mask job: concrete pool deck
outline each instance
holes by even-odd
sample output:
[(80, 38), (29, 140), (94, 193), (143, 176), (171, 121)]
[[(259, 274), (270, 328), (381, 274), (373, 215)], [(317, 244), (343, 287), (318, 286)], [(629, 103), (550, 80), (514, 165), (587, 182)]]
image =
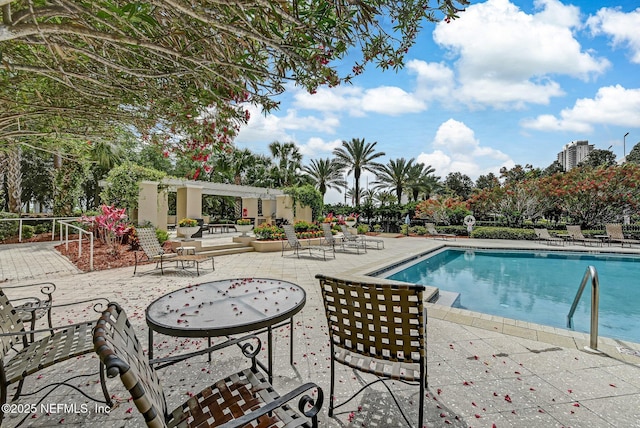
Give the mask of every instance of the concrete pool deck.
[[(425, 426), (547, 427), (551, 426), (598, 427), (640, 426), (640, 355), (640, 345), (600, 337), (598, 347), (604, 354), (594, 355), (582, 350), (589, 342), (589, 335), (451, 308), (428, 304), (428, 359), (429, 391), (425, 403)], [(495, 248), (514, 248), (620, 252), (620, 246), (595, 248), (573, 245), (558, 247), (530, 242), (462, 239), (447, 241), (422, 238), (385, 238), (385, 250), (370, 250), (365, 254), (338, 254), (336, 259), (281, 257), (279, 253), (245, 253), (216, 257), (216, 270), (197, 277), (180, 272), (132, 276), (133, 267), (81, 274), (54, 250), (52, 243), (0, 245), (0, 286), (53, 280), (59, 288), (55, 296), (60, 303), (90, 296), (103, 296), (118, 302), (124, 307), (137, 330), (140, 341), (146, 346), (147, 329), (143, 311), (150, 302), (166, 293), (189, 285), (216, 279), (239, 277), (271, 277), (295, 282), (307, 291), (307, 305), (294, 319), (294, 367), (288, 364), (289, 329), (284, 328), (276, 333), (275, 385), (279, 392), (304, 381), (315, 381), (326, 393), (320, 420), (321, 427), (390, 427), (403, 426), (399, 415), (387, 393), (379, 387), (367, 390), (347, 406), (347, 413), (331, 419), (326, 414), (329, 387), (328, 340), (320, 292), (315, 274), (358, 276), (444, 245)], [(23, 426), (79, 426), (136, 427), (145, 425), (117, 379), (111, 379), (108, 386), (119, 402), (107, 415), (91, 406), (88, 412), (37, 413), (37, 417), (30, 417)], [(234, 356), (221, 353), (209, 364), (205, 358), (196, 358), (159, 372), (171, 409), (185, 400), (187, 393), (198, 391), (234, 366)], [(31, 390), (57, 380), (79, 366), (94, 368), (95, 356), (88, 356), (43, 370), (41, 380), (34, 376), (28, 379), (24, 390)], [(165, 342), (156, 339), (155, 356), (172, 352), (175, 348), (194, 349), (202, 346), (202, 341), (167, 338)], [(337, 398), (346, 397), (359, 388), (359, 379), (350, 370), (338, 369)], [(81, 395), (67, 388), (61, 388), (45, 399), (48, 404), (88, 402)], [(397, 386), (401, 402), (413, 421), (416, 417), (416, 387)], [(81, 310), (57, 315), (59, 323), (93, 316)], [(203, 238), (207, 244), (232, 240), (230, 235)], [(4, 416), (3, 426), (14, 426), (20, 418), (13, 414)], [(92, 379), (83, 387), (99, 397), (99, 388)], [(20, 397), (15, 403), (36, 403), (37, 397)], [(640, 248), (625, 249), (625, 253), (640, 254)]]

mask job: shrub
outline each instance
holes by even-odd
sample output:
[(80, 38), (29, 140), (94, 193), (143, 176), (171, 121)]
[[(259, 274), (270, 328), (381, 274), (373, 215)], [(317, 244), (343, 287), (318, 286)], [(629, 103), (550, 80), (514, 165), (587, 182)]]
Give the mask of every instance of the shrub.
[(45, 222), (36, 224), (35, 227), (35, 233), (38, 234), (46, 233), (52, 230), (51, 229), (52, 222), (47, 221)]
[(317, 231), (319, 230), (319, 226), (305, 221), (298, 221), (294, 224), (294, 228), (296, 232), (296, 233), (301, 232), (306, 232)]
[(161, 245), (169, 239), (169, 235), (167, 231), (160, 229), (156, 228), (155, 233), (156, 231), (156, 236), (158, 240)]
[(375, 224), (373, 227), (374, 232), (379, 233), (381, 233), (383, 229), (381, 225), (379, 224)]
[(411, 226), (409, 230), (411, 234), (420, 235), (418, 236), (423, 236), (427, 234), (427, 230), (426, 227), (417, 225), (418, 226)]
[(365, 224), (358, 224), (357, 227), (357, 233), (360, 234), (365, 234), (369, 232), (369, 226)]
[(28, 239), (33, 237), (34, 235), (34, 230), (35, 230), (34, 226), (28, 225), (23, 225), (22, 228), (22, 239)]
[(284, 236), (284, 230), (274, 225), (268, 223), (264, 223), (252, 229), (254, 234), (258, 240), (281, 240)]
[(501, 239), (524, 240), (536, 240), (535, 232), (531, 229), (523, 229), (500, 227), (479, 227), (474, 229), (471, 235), (472, 238), (485, 239)]
[[(0, 224), (0, 240), (4, 240), (18, 235), (18, 231), (19, 223), (18, 221), (2, 221)], [(5, 212), (0, 212), (0, 218), (20, 218), (17, 214)]]

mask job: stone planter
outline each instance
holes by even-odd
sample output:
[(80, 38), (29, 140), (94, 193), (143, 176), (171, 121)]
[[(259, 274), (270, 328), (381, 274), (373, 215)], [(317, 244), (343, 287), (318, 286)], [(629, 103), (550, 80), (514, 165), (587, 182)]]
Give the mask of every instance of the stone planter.
[(356, 220), (345, 220), (345, 223), (348, 227), (353, 228), (356, 224)]
[(249, 232), (252, 230), (253, 226), (252, 224), (245, 225), (241, 225), (237, 224), (235, 226), (236, 230), (242, 233), (241, 235), (242, 237), (246, 237), (248, 232)]
[(182, 236), (185, 238), (191, 238), (191, 236), (195, 234), (200, 230), (200, 226), (178, 226), (177, 228), (177, 232), (178, 236)]

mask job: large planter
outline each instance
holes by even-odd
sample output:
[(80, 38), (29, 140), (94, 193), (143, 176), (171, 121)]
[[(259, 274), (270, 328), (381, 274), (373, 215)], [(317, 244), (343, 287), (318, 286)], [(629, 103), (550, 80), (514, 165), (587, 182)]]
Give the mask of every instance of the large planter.
[(245, 225), (241, 225), (237, 224), (235, 226), (236, 230), (242, 233), (241, 235), (242, 237), (246, 237), (248, 232), (249, 232), (252, 230), (253, 226), (252, 224)]
[(178, 226), (177, 229), (177, 234), (182, 236), (186, 238), (191, 238), (191, 236), (195, 234), (200, 230), (200, 226)]
[(353, 228), (356, 224), (356, 220), (345, 220), (345, 224), (350, 227)]

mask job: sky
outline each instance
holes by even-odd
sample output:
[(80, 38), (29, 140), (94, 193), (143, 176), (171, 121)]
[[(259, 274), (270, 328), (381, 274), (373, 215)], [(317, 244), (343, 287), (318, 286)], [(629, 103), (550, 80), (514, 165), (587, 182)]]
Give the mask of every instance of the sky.
[[(637, 0), (604, 1), (510, 0), (475, 1), (458, 18), (448, 23), (426, 24), (413, 48), (409, 51), (404, 68), (398, 72), (370, 67), (351, 84), (332, 88), (320, 88), (314, 95), (292, 85), (278, 98), (281, 107), (267, 115), (252, 106), (250, 122), (239, 131), (235, 146), (268, 155), (268, 145), (273, 141), (294, 142), (304, 156), (303, 165), (314, 159), (332, 157), (332, 150), (356, 137), (375, 144), (376, 149), (386, 154), (377, 160), (383, 163), (402, 157), (430, 165), (441, 178), (452, 172), (462, 172), (475, 181), (479, 176), (492, 172), (498, 176), (500, 168), (528, 164), (544, 169), (555, 161), (563, 146), (573, 141), (587, 140), (598, 149), (611, 149), (619, 159), (640, 141), (640, 5)], [(344, 202), (344, 194), (331, 189), (325, 197), (325, 203)], [(366, 188), (375, 179), (370, 174), (361, 179), (361, 187)], [(353, 187), (352, 177), (348, 177), (349, 186)]]

